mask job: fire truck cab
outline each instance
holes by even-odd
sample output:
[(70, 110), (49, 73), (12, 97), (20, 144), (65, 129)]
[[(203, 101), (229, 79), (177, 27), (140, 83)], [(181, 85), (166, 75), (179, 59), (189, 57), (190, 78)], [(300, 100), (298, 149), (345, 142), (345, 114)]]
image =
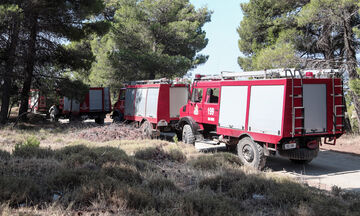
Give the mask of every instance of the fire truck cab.
[(297, 163), (307, 163), (317, 156), (321, 142), (321, 138), (332, 140), (334, 145), (337, 138), (341, 136), (344, 130), (344, 114), (345, 108), (342, 84), (342, 80), (335, 77), (335, 70), (321, 70), (303, 71), (292, 69), (274, 69), (276, 70), (245, 72), (237, 73), (223, 72), (221, 76), (206, 77), (197, 75), (191, 87), (191, 95), (187, 104), (180, 109), (180, 120), (178, 126), (178, 130), (182, 131), (182, 142), (193, 144), (198, 141), (220, 144), (225, 143), (229, 149), (237, 150), (238, 155), (243, 163), (260, 169), (265, 165), (266, 157), (277, 153)]

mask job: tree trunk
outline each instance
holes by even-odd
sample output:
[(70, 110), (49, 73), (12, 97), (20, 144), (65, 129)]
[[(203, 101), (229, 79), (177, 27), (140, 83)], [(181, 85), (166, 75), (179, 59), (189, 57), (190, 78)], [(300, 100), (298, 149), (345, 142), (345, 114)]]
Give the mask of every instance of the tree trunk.
[[(37, 16), (33, 16), (31, 20), (30, 36), (29, 38), (28, 45), (28, 49), (26, 59), (26, 65), (24, 71), (24, 77), (25, 77), (22, 90), (21, 93), (21, 103), (19, 111), (19, 116), (20, 116), (28, 111), (28, 106), (29, 92), (31, 88), (32, 81), (35, 62), (36, 50), (37, 28)], [(22, 118), (23, 121), (26, 121), (27, 119), (26, 115), (23, 115)]]
[(323, 27), (323, 29), (320, 40), (317, 42), (317, 46), (324, 51), (323, 52), (323, 53), (328, 65), (327, 67), (334, 68), (335, 64), (334, 63), (334, 49), (331, 36), (332, 32), (331, 26), (329, 23), (325, 23)]
[(16, 17), (15, 19), (10, 38), (10, 43), (7, 50), (7, 55), (5, 64), (5, 70), (3, 76), (4, 84), (2, 90), (2, 100), (0, 116), (0, 122), (1, 124), (5, 124), (7, 122), (8, 118), (8, 113), (10, 101), (10, 93), (12, 85), (12, 78), (13, 74), (12, 74), (14, 66), (16, 55), (16, 48), (18, 43), (19, 35), (19, 22)]
[[(349, 73), (349, 78), (350, 82), (352, 80), (359, 79), (359, 75), (357, 72), (357, 66), (356, 51), (353, 43), (352, 42), (354, 38), (354, 35), (353, 30), (351, 24), (351, 17), (349, 16), (350, 12), (346, 11), (344, 17), (344, 39), (345, 51), (347, 68)], [(350, 91), (352, 101), (354, 105), (357, 117), (357, 119), (359, 127), (359, 133), (360, 131), (360, 104), (359, 97), (356, 93), (351, 90)]]

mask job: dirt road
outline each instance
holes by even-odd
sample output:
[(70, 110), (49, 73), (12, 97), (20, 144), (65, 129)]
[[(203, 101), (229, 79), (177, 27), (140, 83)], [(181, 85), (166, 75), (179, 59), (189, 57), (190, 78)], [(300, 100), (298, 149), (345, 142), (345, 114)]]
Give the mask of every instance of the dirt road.
[(317, 158), (307, 165), (301, 165), (293, 164), (288, 160), (280, 157), (268, 158), (267, 163), (267, 167), (273, 170), (274, 172), (287, 173), (301, 180), (306, 182), (310, 185), (318, 187), (322, 189), (331, 189), (331, 187), (335, 185), (343, 189), (358, 191), (360, 191), (360, 156), (335, 152), (326, 150), (321, 150)]
[[(339, 153), (327, 150), (321, 150), (317, 158), (314, 159), (310, 164), (304, 165), (294, 164), (287, 159), (279, 156), (273, 157), (268, 157), (266, 167), (276, 173), (284, 173), (296, 178), (301, 181), (318, 188), (329, 190), (335, 185), (343, 189), (356, 191), (360, 191), (360, 155)], [(197, 143), (196, 148), (201, 151), (224, 151), (225, 146), (221, 145), (222, 146), (206, 145)]]

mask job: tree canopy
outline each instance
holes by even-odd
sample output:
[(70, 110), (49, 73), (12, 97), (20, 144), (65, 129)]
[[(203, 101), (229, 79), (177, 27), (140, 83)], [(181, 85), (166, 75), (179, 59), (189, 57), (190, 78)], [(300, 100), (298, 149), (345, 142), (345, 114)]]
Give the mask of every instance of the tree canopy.
[[(198, 54), (207, 44), (206, 34), (203, 28), (204, 24), (210, 21), (211, 12), (206, 8), (195, 9), (189, 0), (62, 0), (55, 1), (40, 0), (5, 0), (0, 3), (0, 90), (1, 102), (0, 123), (6, 123), (10, 104), (20, 102), (19, 114), (27, 113), (29, 92), (31, 88), (40, 89), (48, 92), (53, 91), (61, 85), (68, 86), (68, 90), (77, 90), (69, 85), (80, 85), (79, 80), (89, 86), (108, 86), (115, 89), (121, 86), (123, 81), (139, 79), (151, 79), (159, 77), (169, 77), (182, 76), (198, 65), (206, 62), (208, 56)], [(77, 95), (70, 92), (63, 92), (64, 95)]]
[(196, 54), (207, 46), (206, 34), (202, 29), (203, 25), (210, 20), (211, 13), (207, 8), (203, 8), (196, 10), (192, 4), (187, 0), (146, 0), (142, 1), (130, 0), (121, 0), (116, 3), (110, 2), (106, 7), (112, 7), (114, 12), (109, 33), (102, 37), (95, 37), (92, 42), (96, 60), (91, 71), (90, 79), (92, 83), (112, 85), (112, 82), (120, 83), (125, 80), (150, 79), (162, 77), (168, 77), (183, 76), (191, 69), (200, 64), (205, 63), (208, 56)]

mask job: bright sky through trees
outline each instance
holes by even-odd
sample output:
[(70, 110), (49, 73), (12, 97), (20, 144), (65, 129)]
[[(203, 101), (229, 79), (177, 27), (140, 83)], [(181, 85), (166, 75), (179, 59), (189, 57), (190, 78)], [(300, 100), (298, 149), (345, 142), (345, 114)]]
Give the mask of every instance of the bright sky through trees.
[(239, 4), (249, 2), (246, 0), (228, 0), (224, 1), (214, 0), (191, 0), (190, 2), (197, 8), (204, 6), (208, 6), (208, 8), (214, 12), (212, 16), (212, 21), (206, 24), (204, 28), (207, 34), (207, 38), (209, 39), (209, 44), (201, 53), (206, 55), (210, 55), (210, 57), (206, 64), (200, 66), (196, 69), (192, 71), (193, 75), (198, 73), (207, 75), (214, 74), (218, 74), (222, 71), (241, 71), (237, 61), (238, 56), (241, 54), (238, 47), (238, 40), (239, 38), (236, 30), (242, 19), (243, 15)]

